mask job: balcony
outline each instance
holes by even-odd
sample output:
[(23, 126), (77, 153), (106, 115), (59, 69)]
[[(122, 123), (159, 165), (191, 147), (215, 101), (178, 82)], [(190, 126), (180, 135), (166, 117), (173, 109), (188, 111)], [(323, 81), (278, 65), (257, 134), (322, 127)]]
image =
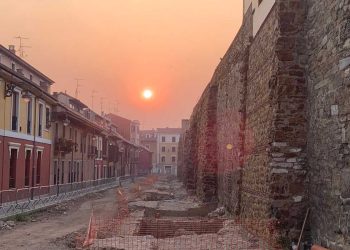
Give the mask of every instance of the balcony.
[(55, 148), (55, 153), (56, 155), (60, 153), (65, 154), (67, 154), (73, 152), (74, 148), (77, 145), (70, 139), (59, 138), (55, 140), (55, 145), (54, 150)]
[(91, 157), (92, 158), (97, 156), (98, 150), (97, 152), (97, 147), (95, 146), (90, 146), (92, 145), (88, 146), (88, 157)]

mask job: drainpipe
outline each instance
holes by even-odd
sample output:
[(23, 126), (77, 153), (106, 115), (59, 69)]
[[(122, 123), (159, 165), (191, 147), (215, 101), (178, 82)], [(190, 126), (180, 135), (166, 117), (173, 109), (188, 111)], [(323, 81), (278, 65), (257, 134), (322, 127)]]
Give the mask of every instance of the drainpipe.
[(37, 97), (34, 97), (34, 125), (33, 134), (34, 138), (33, 143), (32, 160), (32, 181), (31, 198), (32, 200), (34, 199), (34, 195), (35, 177), (35, 156), (36, 138), (37, 120)]
[[(5, 111), (6, 109), (6, 98), (4, 94), (4, 110), (3, 115), (4, 127), (2, 143), (2, 157), (1, 180), (1, 190), (0, 202), (0, 206), (2, 206), (3, 194), (3, 188), (4, 178), (3, 173), (4, 175), (5, 161), (5, 141), (4, 143), (5, 137), (6, 119)], [(4, 82), (4, 92), (6, 87), (6, 82)]]
[(84, 140), (83, 133), (81, 133), (80, 143), (81, 157), (82, 161), (81, 159), (81, 175), (82, 177), (81, 182), (85, 181), (84, 180), (84, 149), (83, 151), (84, 146), (83, 148)]

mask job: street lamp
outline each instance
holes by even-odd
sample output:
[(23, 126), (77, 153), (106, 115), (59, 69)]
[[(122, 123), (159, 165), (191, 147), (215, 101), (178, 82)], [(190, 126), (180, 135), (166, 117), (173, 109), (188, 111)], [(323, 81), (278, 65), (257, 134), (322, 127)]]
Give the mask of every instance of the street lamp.
[(22, 91), (22, 99), (27, 103), (29, 103), (31, 101), (32, 97), (32, 96), (29, 91), (25, 90), (26, 91)]
[(70, 124), (70, 120), (66, 117), (63, 121), (63, 125), (66, 127)]

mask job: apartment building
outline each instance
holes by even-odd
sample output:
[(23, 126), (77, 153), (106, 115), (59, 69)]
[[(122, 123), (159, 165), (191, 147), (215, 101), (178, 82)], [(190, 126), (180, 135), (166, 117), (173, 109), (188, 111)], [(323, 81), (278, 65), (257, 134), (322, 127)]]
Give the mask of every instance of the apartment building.
[[(51, 86), (54, 82), (45, 75), (16, 55), (12, 45), (8, 49), (0, 45), (0, 116), (1, 114), (0, 123), (0, 190), (10, 190), (23, 188), (49, 185), (50, 167), (50, 161), (52, 142), (51, 113), (52, 108), (57, 102), (50, 94), (50, 90)], [(11, 199), (10, 195), (6, 195), (6, 192), (1, 192), (1, 202)]]

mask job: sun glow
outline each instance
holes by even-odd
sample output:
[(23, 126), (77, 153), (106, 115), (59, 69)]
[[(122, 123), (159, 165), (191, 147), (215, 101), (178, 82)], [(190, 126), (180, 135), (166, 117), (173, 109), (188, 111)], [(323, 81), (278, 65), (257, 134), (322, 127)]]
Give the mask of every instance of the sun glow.
[(145, 89), (147, 90), (144, 90), (142, 94), (143, 96), (143, 98), (147, 99), (151, 99), (153, 96), (153, 92), (149, 89)]

